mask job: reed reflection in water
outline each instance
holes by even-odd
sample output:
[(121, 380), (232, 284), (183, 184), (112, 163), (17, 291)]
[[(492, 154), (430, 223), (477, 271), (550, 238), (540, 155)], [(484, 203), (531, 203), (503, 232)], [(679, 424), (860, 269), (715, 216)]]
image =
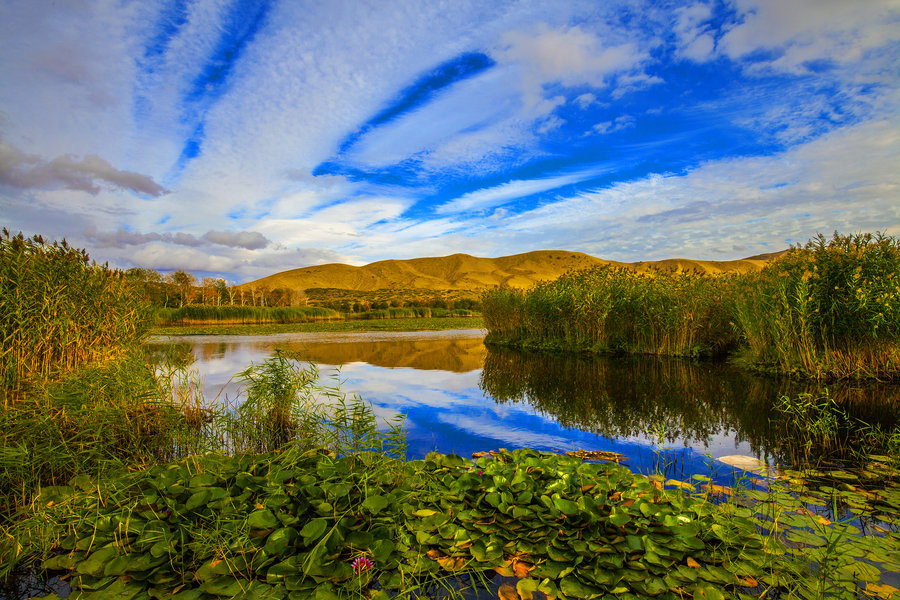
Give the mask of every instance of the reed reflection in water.
[(785, 395), (794, 397), (802, 393), (821, 394), (826, 390), (847, 413), (850, 422), (877, 424), (888, 431), (897, 423), (900, 412), (900, 386), (893, 384), (865, 384), (832, 383), (828, 387), (816, 382), (761, 376), (733, 368), (723, 363), (640, 357), (595, 357), (524, 352), (509, 350), (492, 350), (487, 355), (482, 376), (482, 388), (499, 403), (527, 404), (540, 412), (551, 416), (564, 426), (592, 432), (604, 437), (642, 441), (670, 448), (686, 447), (718, 457), (727, 454), (749, 454), (777, 464), (789, 464), (791, 456), (784, 420), (773, 408), (777, 399)]
[[(639, 358), (588, 358), (485, 349), (482, 330), (459, 331), (304, 334), (257, 336), (195, 336), (158, 342), (190, 344), (209, 399), (221, 393), (234, 401), (239, 391), (230, 378), (252, 362), (261, 362), (279, 348), (300, 352), (304, 359), (319, 364), (325, 385), (340, 380), (342, 390), (370, 401), (379, 417), (406, 414), (410, 457), (422, 457), (431, 450), (468, 455), (479, 450), (526, 447), (557, 452), (577, 449), (614, 451), (626, 455), (628, 467), (641, 472), (653, 471), (663, 463), (672, 468), (670, 475), (710, 474), (711, 459), (735, 453), (778, 459), (781, 450), (770, 420), (772, 402), (780, 395), (808, 390), (800, 383), (752, 376), (718, 364)], [(887, 387), (876, 395), (869, 390), (833, 388), (833, 394), (847, 396), (858, 415), (880, 422), (892, 422), (897, 401), (897, 386)]]

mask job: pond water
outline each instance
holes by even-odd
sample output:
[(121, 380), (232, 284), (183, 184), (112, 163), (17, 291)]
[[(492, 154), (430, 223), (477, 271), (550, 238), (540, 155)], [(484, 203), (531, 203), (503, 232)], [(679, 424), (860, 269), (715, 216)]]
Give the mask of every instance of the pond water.
[[(545, 451), (602, 450), (624, 454), (624, 464), (636, 472), (651, 473), (664, 469), (669, 476), (686, 479), (695, 474), (710, 476), (719, 483), (730, 485), (737, 472), (715, 459), (731, 455), (753, 456), (781, 466), (791, 463), (789, 447), (772, 406), (780, 396), (824, 392), (824, 385), (758, 376), (718, 363), (636, 357), (611, 358), (523, 352), (485, 348), (483, 329), (433, 332), (337, 333), (299, 333), (259, 336), (201, 336), (158, 338), (149, 343), (157, 351), (176, 344), (196, 358), (195, 366), (203, 378), (205, 397), (240, 401), (240, 386), (231, 378), (252, 363), (262, 362), (278, 349), (298, 352), (305, 360), (319, 365), (323, 385), (339, 382), (342, 391), (370, 401), (377, 416), (384, 418), (405, 414), (410, 458), (422, 458), (431, 450), (468, 456), (478, 451), (527, 447)], [(890, 429), (900, 419), (900, 385), (831, 384), (827, 389), (853, 419)], [(0, 589), (0, 599), (10, 600), (56, 593), (66, 598), (69, 586), (55, 578), (48, 581), (25, 574)], [(516, 580), (497, 576), (489, 589), (474, 596), (480, 599), (495, 598), (499, 584)], [(884, 574), (881, 582), (900, 587), (900, 575)]]
[[(733, 477), (733, 469), (714, 459), (731, 455), (748, 455), (779, 465), (789, 461), (783, 434), (772, 422), (772, 406), (779, 396), (824, 392), (816, 384), (752, 375), (724, 364), (639, 357), (590, 357), (489, 349), (483, 344), (484, 330), (455, 330), (434, 332), (300, 333), (257, 336), (197, 336), (158, 338), (152, 344), (187, 344), (196, 359), (195, 365), (204, 380), (206, 398), (236, 398), (240, 387), (230, 378), (251, 363), (262, 362), (278, 348), (298, 352), (305, 360), (318, 364), (324, 384), (340, 383), (341, 390), (369, 401), (380, 419), (404, 414), (411, 458), (420, 458), (433, 451), (471, 456), (472, 452), (527, 447), (545, 451), (602, 450), (625, 455), (625, 466), (645, 474), (663, 468), (669, 476), (685, 478), (698, 473), (722, 480)], [(841, 401), (853, 418), (890, 429), (900, 415), (900, 385), (830, 385), (830, 396)]]

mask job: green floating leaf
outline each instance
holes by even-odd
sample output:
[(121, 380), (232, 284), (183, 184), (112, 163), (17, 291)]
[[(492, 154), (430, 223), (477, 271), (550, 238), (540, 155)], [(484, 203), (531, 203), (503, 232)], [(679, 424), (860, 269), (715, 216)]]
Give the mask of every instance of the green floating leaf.
[(368, 496), (362, 504), (363, 508), (369, 511), (373, 514), (377, 514), (389, 505), (390, 501), (385, 496), (376, 494)]
[(567, 596), (584, 600), (588, 600), (594, 598), (598, 598), (603, 596), (603, 590), (585, 584), (574, 576), (566, 576), (559, 583), (559, 588), (561, 592)]
[(870, 564), (861, 561), (857, 561), (850, 564), (846, 564), (841, 566), (836, 569), (837, 572), (845, 577), (849, 581), (853, 581), (878, 583), (881, 576), (881, 571), (876, 567)]
[(826, 543), (824, 539), (806, 530), (798, 529), (800, 530), (792, 530), (787, 533), (787, 539), (793, 542), (809, 546), (816, 547), (822, 546)]
[(281, 523), (269, 509), (259, 509), (250, 513), (247, 520), (249, 526), (254, 529), (272, 529), (277, 528)]
[(301, 529), (300, 534), (304, 539), (304, 544), (308, 545), (312, 542), (319, 539), (325, 532), (328, 527), (328, 521), (323, 518), (317, 518), (310, 521)]
[(395, 550), (395, 543), (389, 539), (378, 539), (371, 547), (373, 557), (377, 563), (388, 563), (390, 556)]
[(44, 561), (42, 565), (44, 569), (55, 570), (70, 570), (74, 568), (78, 562), (82, 560), (83, 556), (81, 553), (72, 553), (70, 554), (64, 554), (55, 556)]
[(695, 600), (725, 600), (725, 594), (719, 589), (702, 581), (695, 587), (693, 592)]
[(575, 516), (580, 514), (580, 510), (575, 502), (554, 495), (553, 501), (554, 505), (559, 511), (568, 516)]
[(539, 583), (536, 579), (528, 578), (520, 579), (516, 584), (516, 590), (522, 599), (523, 600), (532, 600), (532, 596), (534, 592), (538, 591), (539, 587)]
[(85, 560), (79, 563), (76, 568), (76, 572), (94, 577), (102, 577), (105, 569), (106, 563), (118, 554), (117, 548), (107, 547), (94, 552)]
[(249, 584), (247, 580), (239, 580), (230, 575), (222, 575), (205, 582), (199, 586), (201, 591), (210, 594), (227, 597), (233, 597), (244, 591)]
[(199, 507), (207, 504), (210, 498), (210, 488), (206, 488), (192, 494), (185, 503), (185, 509), (188, 511), (192, 511)]
[(280, 556), (286, 552), (289, 546), (291, 546), (298, 536), (297, 530), (289, 527), (285, 527), (274, 530), (266, 539), (264, 550), (269, 554), (273, 556)]

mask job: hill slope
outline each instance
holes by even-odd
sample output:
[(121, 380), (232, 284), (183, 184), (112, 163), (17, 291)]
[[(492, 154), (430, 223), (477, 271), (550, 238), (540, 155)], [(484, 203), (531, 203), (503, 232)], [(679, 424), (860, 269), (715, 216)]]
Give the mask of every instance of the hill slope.
[(364, 291), (387, 289), (460, 290), (475, 291), (502, 285), (518, 288), (527, 288), (540, 281), (553, 280), (570, 270), (587, 268), (596, 265), (611, 264), (642, 272), (655, 268), (697, 271), (716, 274), (737, 271), (741, 272), (760, 269), (771, 258), (782, 253), (776, 253), (729, 261), (705, 261), (682, 259), (628, 263), (603, 260), (583, 253), (564, 251), (534, 251), (526, 253), (496, 258), (481, 258), (464, 254), (403, 260), (384, 260), (359, 267), (343, 264), (330, 264), (305, 267), (281, 272), (241, 285), (245, 288), (294, 289), (331, 288)]

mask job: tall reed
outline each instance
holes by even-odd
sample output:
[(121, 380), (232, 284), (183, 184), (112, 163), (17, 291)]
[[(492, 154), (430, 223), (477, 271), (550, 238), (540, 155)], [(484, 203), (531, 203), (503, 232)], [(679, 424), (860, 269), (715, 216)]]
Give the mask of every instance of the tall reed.
[(879, 233), (871, 234), (841, 235), (836, 232), (830, 240), (821, 235), (772, 262), (758, 274), (743, 276), (733, 295), (733, 313), (746, 347), (742, 359), (756, 367), (820, 378), (897, 377), (900, 373), (900, 240)]
[(760, 272), (714, 277), (700, 274), (657, 271), (646, 274), (606, 266), (570, 273), (553, 282), (543, 283), (525, 292), (501, 288), (486, 292), (483, 299), (488, 342), (530, 347), (685, 356), (718, 356), (738, 349), (739, 362), (756, 369), (816, 378), (894, 378), (900, 376), (900, 239), (880, 234), (835, 235), (829, 240), (821, 235), (766, 265)]
[(65, 484), (72, 476), (81, 473), (101, 473), (143, 464), (174, 459), (176, 455), (176, 433), (183, 427), (184, 419), (179, 408), (159, 398), (155, 375), (140, 353), (132, 351), (116, 359), (82, 368), (44, 386), (41, 390), (0, 410), (0, 518), (25, 505), (40, 486)]
[(618, 267), (602, 266), (582, 271), (569, 273), (555, 281), (542, 283), (525, 292), (503, 289), (488, 291), (483, 298), (485, 320), (490, 340), (505, 340), (514, 344), (607, 352), (620, 352), (683, 356), (717, 355), (730, 348), (735, 342), (723, 296), (723, 287), (710, 277), (697, 274), (662, 271), (639, 273)]
[(123, 348), (132, 347), (140, 341), (149, 323), (149, 309), (121, 273), (104, 265), (92, 264), (86, 252), (69, 246), (65, 241), (49, 243), (39, 236), (27, 238), (21, 234), (13, 235), (4, 228), (0, 237), (0, 392), (4, 407), (20, 396), (26, 387), (73, 371), (86, 364), (106, 359), (119, 354)]

